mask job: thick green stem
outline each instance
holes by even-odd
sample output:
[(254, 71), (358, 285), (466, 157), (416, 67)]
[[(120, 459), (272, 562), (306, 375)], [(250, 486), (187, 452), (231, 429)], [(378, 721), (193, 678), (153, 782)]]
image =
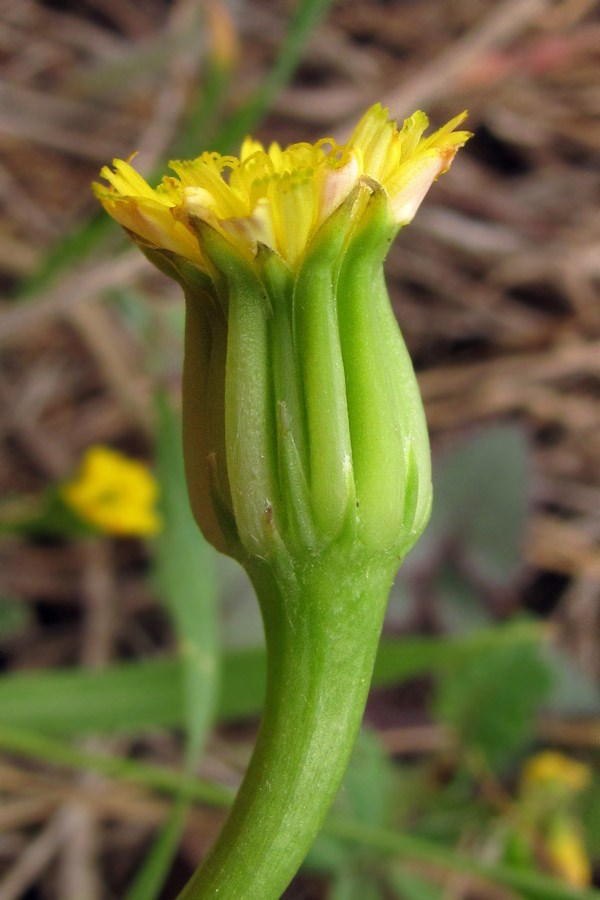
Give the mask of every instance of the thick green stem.
[(397, 561), (375, 566), (371, 572), (366, 564), (360, 574), (344, 572), (347, 551), (330, 553), (302, 575), (301, 582), (289, 583), (284, 602), (271, 576), (261, 571), (254, 578), (265, 621), (269, 665), (266, 703), (254, 753), (230, 815), (213, 849), (181, 894), (179, 900), (277, 900), (294, 875), (319, 830), (340, 783), (363, 715), (388, 593)]

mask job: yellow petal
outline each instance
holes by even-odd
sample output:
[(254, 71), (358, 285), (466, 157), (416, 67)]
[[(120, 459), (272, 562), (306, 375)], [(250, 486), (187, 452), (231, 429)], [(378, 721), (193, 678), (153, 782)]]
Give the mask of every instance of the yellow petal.
[(350, 152), (342, 165), (325, 170), (321, 190), (319, 212), (319, 221), (324, 221), (346, 198), (357, 183), (360, 172), (359, 160), (354, 152)]
[(120, 197), (108, 193), (103, 196), (98, 195), (106, 211), (120, 224), (128, 230), (153, 246), (171, 251), (202, 265), (203, 259), (196, 238), (186, 226), (175, 220), (170, 208), (153, 200), (144, 198)]
[(254, 254), (260, 242), (279, 252), (292, 265), (298, 265), (314, 232), (328, 218), (361, 180), (372, 179), (382, 186), (390, 200), (390, 209), (398, 225), (410, 222), (432, 181), (448, 168), (458, 148), (469, 138), (468, 132), (454, 131), (464, 118), (463, 112), (429, 137), (422, 137), (429, 120), (419, 109), (400, 128), (379, 103), (373, 106), (363, 115), (347, 145), (339, 148), (331, 138), (323, 138), (314, 144), (296, 143), (284, 148), (274, 141), (266, 151), (261, 143), (247, 136), (242, 145), (239, 158), (206, 152), (194, 159), (169, 163), (175, 175), (166, 176), (155, 190), (125, 161), (114, 160), (113, 168), (103, 167), (101, 174), (111, 186), (94, 185), (94, 190), (108, 212), (139, 239), (174, 252), (203, 267), (203, 255), (189, 224), (190, 214), (205, 219), (233, 241), (246, 256)]
[(401, 225), (409, 223), (414, 216), (434, 180), (448, 168), (456, 151), (452, 150), (444, 151), (430, 151), (425, 155), (419, 155), (405, 163), (394, 177), (386, 186), (390, 199), (394, 220)]

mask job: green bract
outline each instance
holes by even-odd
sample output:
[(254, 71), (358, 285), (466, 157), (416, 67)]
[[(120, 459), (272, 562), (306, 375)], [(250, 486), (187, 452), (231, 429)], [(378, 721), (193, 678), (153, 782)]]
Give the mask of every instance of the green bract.
[(187, 297), (186, 358), (184, 380), (184, 443), (192, 507), (203, 533), (214, 546), (241, 561), (254, 556), (286, 570), (305, 563), (336, 542), (373, 557), (392, 551), (400, 561), (426, 525), (431, 503), (430, 457), (426, 425), (412, 365), (389, 303), (382, 267), (385, 255), (398, 228), (390, 219), (386, 195), (375, 183), (361, 183), (314, 236), (296, 273), (271, 248), (260, 245), (253, 265), (203, 220), (192, 221), (212, 270), (212, 278), (201, 276), (167, 251), (145, 250), (154, 263), (179, 278)]

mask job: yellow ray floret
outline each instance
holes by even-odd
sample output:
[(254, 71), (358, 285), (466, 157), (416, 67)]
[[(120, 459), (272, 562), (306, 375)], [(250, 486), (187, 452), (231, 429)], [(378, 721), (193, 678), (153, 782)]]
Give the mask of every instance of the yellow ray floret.
[(140, 241), (173, 252), (203, 267), (203, 258), (194, 227), (195, 218), (208, 222), (247, 255), (253, 255), (260, 242), (279, 252), (293, 267), (299, 262), (314, 232), (365, 176), (381, 185), (389, 197), (391, 219), (398, 224), (410, 222), (432, 182), (449, 167), (458, 149), (470, 136), (469, 132), (455, 130), (467, 113), (457, 116), (429, 137), (423, 137), (429, 121), (422, 111), (415, 112), (399, 129), (386, 108), (377, 103), (364, 115), (345, 147), (326, 137), (314, 144), (298, 143), (283, 149), (275, 142), (265, 149), (261, 143), (246, 137), (239, 158), (206, 152), (194, 160), (170, 162), (174, 175), (166, 176), (154, 190), (127, 161), (116, 160), (100, 172), (110, 186), (95, 183), (93, 189), (107, 211)]
[(88, 450), (83, 459), (77, 476), (62, 486), (61, 495), (63, 500), (80, 518), (104, 533), (120, 536), (142, 536), (153, 535), (159, 531), (161, 523), (155, 508), (158, 494), (157, 482), (146, 466), (105, 446), (95, 446)]

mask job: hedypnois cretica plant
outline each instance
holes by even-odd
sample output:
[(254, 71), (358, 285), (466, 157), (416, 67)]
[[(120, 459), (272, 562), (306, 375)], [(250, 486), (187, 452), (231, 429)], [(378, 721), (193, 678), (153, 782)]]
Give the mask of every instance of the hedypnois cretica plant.
[(127, 161), (117, 160), (100, 172), (108, 185), (95, 184), (96, 196), (154, 264), (181, 284), (186, 300), (186, 333), (183, 384), (183, 424), (186, 471), (192, 508), (203, 534), (218, 549), (244, 565), (256, 590), (264, 621), (268, 662), (268, 686), (263, 716), (252, 759), (230, 814), (214, 846), (181, 894), (181, 899), (274, 900), (282, 894), (315, 837), (342, 778), (364, 708), (389, 589), (400, 564), (426, 526), (431, 504), (430, 452), (421, 399), (411, 363), (389, 303), (383, 272), (384, 258), (399, 228), (411, 221), (432, 182), (445, 171), (470, 134), (458, 130), (463, 114), (427, 137), (428, 118), (419, 110), (399, 127), (378, 104), (366, 113), (344, 147), (330, 140), (266, 148), (248, 137), (238, 158), (207, 152), (193, 160), (170, 162), (170, 172), (155, 189)]

